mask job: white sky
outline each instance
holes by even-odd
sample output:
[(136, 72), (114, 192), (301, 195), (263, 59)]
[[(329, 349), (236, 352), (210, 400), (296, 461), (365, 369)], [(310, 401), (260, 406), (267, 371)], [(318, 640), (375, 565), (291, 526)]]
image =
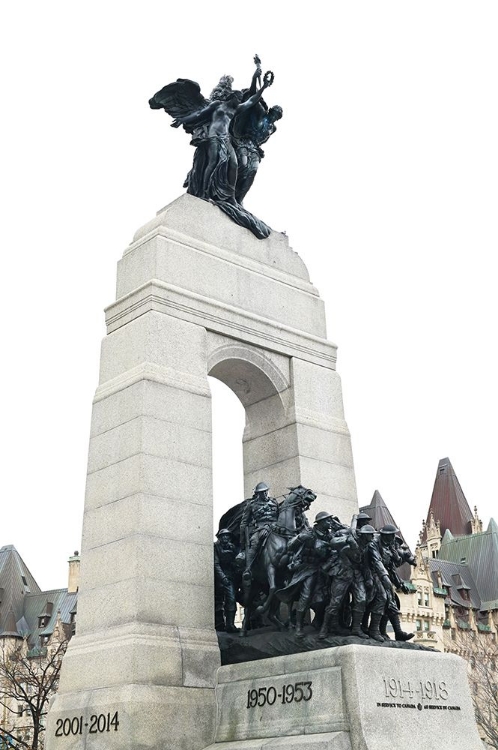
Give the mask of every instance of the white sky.
[[(98, 377), (100, 339), (105, 335), (103, 308), (114, 300), (116, 264), (137, 228), (179, 195), (193, 155), (186, 133), (170, 129), (168, 116), (148, 109), (148, 97), (178, 76), (198, 80), (206, 96), (223, 72), (233, 74), (237, 88), (249, 84), (255, 51), (276, 76), (265, 100), (282, 105), (284, 112), (246, 206), (276, 229), (286, 231), (326, 303), (329, 338), (339, 345), (338, 370), (342, 376), (346, 416), (351, 431), (360, 504), (366, 504), (378, 488), (412, 546), (427, 511), (439, 459), (449, 455), (471, 507), (476, 503), (484, 523), (497, 514), (496, 275), (498, 180), (498, 4), (457, 0), (306, 2), (297, 13), (289, 2), (251, 3), (85, 2), (4, 3), (0, 20), (1, 108), (2, 368), (2, 483), (0, 544), (15, 544), (42, 588), (65, 586), (67, 558), (80, 544), (91, 404)], [(239, 473), (227, 474), (236, 460), (215, 443), (215, 455), (226, 473), (215, 489), (225, 507), (243, 499)], [(224, 408), (223, 424), (234, 409)]]

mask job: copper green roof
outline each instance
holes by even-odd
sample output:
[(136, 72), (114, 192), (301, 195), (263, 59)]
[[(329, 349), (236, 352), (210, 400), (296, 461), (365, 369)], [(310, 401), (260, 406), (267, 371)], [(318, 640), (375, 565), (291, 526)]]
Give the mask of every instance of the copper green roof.
[[(0, 587), (3, 591), (0, 607), (0, 637), (28, 636), (28, 642), (31, 649), (40, 647), (40, 636), (52, 635), (59, 611), (63, 625), (69, 626), (72, 619), (71, 614), (76, 608), (77, 593), (68, 593), (67, 589), (58, 589), (42, 592), (35, 580), (14, 546), (8, 545), (0, 549)], [(38, 627), (42, 616), (45, 623), (42, 627)]]
[(433, 586), (438, 587), (438, 571), (441, 578), (441, 587), (445, 588), (452, 604), (467, 609), (472, 609), (477, 610), (481, 609), (481, 599), (479, 594), (478, 587), (474, 579), (471, 571), (467, 565), (456, 563), (439, 558), (428, 558), (427, 562), (430, 570), (433, 583)]
[(447, 592), (446, 588), (440, 588), (434, 585), (433, 590), (433, 591), (436, 596), (446, 597), (448, 592)]
[(439, 554), (439, 559), (455, 562), (468, 566), (477, 587), (481, 601), (480, 609), (486, 611), (498, 608), (498, 526), (492, 518), (486, 531), (469, 535), (456, 537), (449, 534), (445, 534)]
[(13, 545), (7, 545), (0, 548), (0, 588), (4, 590), (0, 607), (0, 635), (7, 630), (7, 617), (12, 609), (16, 623), (22, 616), (25, 596), (30, 593), (40, 593), (40, 588), (21, 557)]

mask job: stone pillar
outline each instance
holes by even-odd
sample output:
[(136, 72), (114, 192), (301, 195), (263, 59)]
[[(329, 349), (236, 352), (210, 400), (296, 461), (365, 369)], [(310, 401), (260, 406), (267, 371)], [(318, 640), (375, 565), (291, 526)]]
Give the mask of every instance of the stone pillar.
[[(211, 741), (215, 709), (213, 688), (216, 670), (220, 662), (213, 620), (211, 432), (211, 403), (206, 374), (206, 331), (200, 326), (150, 311), (114, 331), (103, 341), (100, 378), (93, 409), (81, 558), (81, 581), (78, 605), (77, 632), (64, 659), (59, 691), (47, 727), (47, 747), (164, 748), (202, 748)], [(84, 716), (83, 734), (54, 737), (62, 719)], [(89, 735), (93, 716), (117, 717), (118, 725)]]
[(289, 486), (300, 484), (313, 489), (319, 497), (316, 502), (317, 510), (328, 510), (347, 522), (357, 510), (357, 502), (350, 434), (344, 419), (340, 378), (335, 370), (293, 356), (289, 361), (290, 385), (285, 391), (255, 403), (246, 408), (247, 422), (244, 439), (244, 460), (246, 496), (250, 496), (253, 486), (263, 478), (270, 484), (276, 495), (285, 494)]
[(214, 677), (220, 660), (213, 620), (213, 570), (211, 436), (211, 403), (207, 374), (218, 376), (236, 392), (246, 409), (245, 472), (248, 489), (264, 477), (280, 495), (289, 484), (305, 483), (320, 494), (319, 505), (347, 519), (357, 507), (350, 441), (343, 414), (340, 381), (335, 371), (336, 347), (326, 340), (324, 308), (301, 260), (281, 233), (260, 241), (234, 223), (215, 206), (185, 194), (138, 232), (118, 265), (117, 300), (106, 311), (108, 334), (102, 345), (100, 380), (94, 399), (85, 506), (76, 633), (64, 658), (59, 691), (48, 717), (47, 750), (100, 749), (199, 750), (213, 742), (215, 716)]

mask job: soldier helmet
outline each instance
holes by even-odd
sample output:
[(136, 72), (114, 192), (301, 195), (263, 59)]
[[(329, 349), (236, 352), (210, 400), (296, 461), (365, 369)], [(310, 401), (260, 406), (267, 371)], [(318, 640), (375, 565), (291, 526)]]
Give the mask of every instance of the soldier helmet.
[(259, 482), (254, 489), (254, 493), (258, 493), (262, 492), (267, 491), (270, 489), (268, 485), (264, 482)]
[(218, 538), (223, 535), (230, 535), (231, 537), (231, 533), (229, 529), (225, 528), (222, 528), (224, 529), (220, 529), (216, 534), (217, 539)]
[(373, 526), (369, 524), (366, 524), (366, 525), (358, 529), (357, 528), (357, 533), (360, 534), (375, 534), (375, 530)]
[(390, 524), (385, 524), (379, 531), (380, 534), (387, 534), (392, 535), (396, 534), (399, 530), (394, 525)]
[(317, 514), (315, 518), (315, 523), (317, 523), (322, 520), (333, 517), (332, 514), (325, 511), (322, 511)]
[(356, 515), (357, 520), (365, 520), (369, 521), (373, 519), (365, 512), (363, 510)]

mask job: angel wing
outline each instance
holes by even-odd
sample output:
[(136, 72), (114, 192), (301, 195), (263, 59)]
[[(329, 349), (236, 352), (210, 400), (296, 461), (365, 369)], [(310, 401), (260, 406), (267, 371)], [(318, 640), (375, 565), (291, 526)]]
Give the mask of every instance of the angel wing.
[[(159, 91), (149, 100), (149, 104), (152, 109), (163, 109), (170, 115), (177, 120), (192, 114), (206, 107), (209, 103), (201, 93), (199, 83), (188, 79), (176, 79), (178, 80), (165, 86)], [(192, 128), (184, 127), (187, 132), (192, 132)]]

